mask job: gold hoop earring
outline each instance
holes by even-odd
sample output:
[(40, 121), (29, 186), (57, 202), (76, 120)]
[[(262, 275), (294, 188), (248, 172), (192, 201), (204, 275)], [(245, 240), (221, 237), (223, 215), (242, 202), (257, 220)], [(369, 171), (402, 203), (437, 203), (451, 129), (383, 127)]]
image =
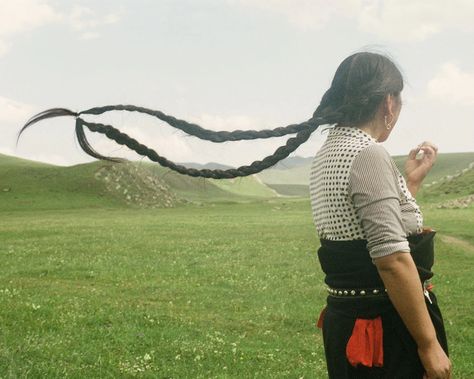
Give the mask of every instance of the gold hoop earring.
[(389, 123), (387, 123), (387, 117), (385, 114), (384, 118), (385, 126), (387, 130), (390, 130), (392, 127), (391, 122)]

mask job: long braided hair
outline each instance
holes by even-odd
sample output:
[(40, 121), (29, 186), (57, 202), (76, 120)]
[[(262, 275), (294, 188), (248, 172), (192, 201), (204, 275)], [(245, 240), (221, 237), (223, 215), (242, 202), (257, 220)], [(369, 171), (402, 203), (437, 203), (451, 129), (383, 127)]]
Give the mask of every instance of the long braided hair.
[[(103, 134), (108, 138), (163, 166), (183, 174), (195, 177), (202, 177), (219, 179), (246, 176), (257, 173), (274, 165), (279, 161), (285, 158), (303, 144), (319, 126), (335, 124), (355, 127), (371, 120), (387, 94), (398, 96), (403, 88), (403, 79), (401, 73), (392, 60), (382, 54), (370, 52), (358, 52), (344, 59), (337, 69), (330, 88), (326, 91), (312, 117), (304, 122), (273, 129), (259, 130), (212, 131), (195, 124), (184, 121), (159, 111), (131, 105), (114, 105), (92, 108), (78, 113), (62, 108), (49, 109), (34, 116), (19, 131), (18, 138), (30, 126), (42, 120), (55, 117), (66, 116), (76, 117), (75, 131), (80, 147), (89, 155), (95, 158), (117, 162), (123, 161), (123, 159), (104, 156), (95, 150), (88, 141), (84, 129)], [(219, 142), (279, 137), (291, 134), (296, 134), (272, 154), (249, 165), (225, 170), (217, 169), (194, 169), (177, 164), (160, 155), (155, 151), (110, 125), (90, 122), (83, 119), (80, 115), (99, 115), (112, 111), (120, 111), (137, 112), (153, 116), (186, 133), (204, 140)]]

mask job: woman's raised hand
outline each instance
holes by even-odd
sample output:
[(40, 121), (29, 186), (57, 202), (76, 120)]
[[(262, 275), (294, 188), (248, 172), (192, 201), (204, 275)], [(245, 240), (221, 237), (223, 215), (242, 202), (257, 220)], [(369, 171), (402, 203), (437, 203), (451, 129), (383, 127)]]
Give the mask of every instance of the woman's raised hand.
[[(405, 171), (407, 182), (412, 186), (418, 188), (421, 184), (421, 183), (436, 161), (438, 149), (434, 144), (428, 141), (425, 141), (416, 147), (411, 150), (408, 156), (408, 158), (405, 164)], [(420, 151), (423, 153), (422, 157), (418, 159), (416, 157)]]

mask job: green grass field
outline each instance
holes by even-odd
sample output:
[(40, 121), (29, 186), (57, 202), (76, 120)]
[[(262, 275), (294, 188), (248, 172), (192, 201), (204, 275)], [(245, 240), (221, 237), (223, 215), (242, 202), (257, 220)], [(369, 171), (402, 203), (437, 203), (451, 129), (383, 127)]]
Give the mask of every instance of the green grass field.
[[(309, 199), (290, 199), (270, 197), (252, 181), (238, 181), (212, 186), (212, 182), (193, 182), (171, 175), (164, 178), (196, 202), (177, 204), (175, 208), (144, 209), (124, 206), (123, 202), (102, 192), (99, 181), (86, 179), (91, 166), (79, 166), (59, 173), (46, 165), (34, 166), (13, 160), (2, 165), (0, 159), (0, 190), (8, 185), (9, 192), (0, 192), (0, 378), (326, 378), (321, 332), (314, 325), (327, 296), (316, 254), (318, 241), (312, 222)], [(426, 225), (437, 229), (436, 243), (435, 288), (445, 319), (456, 378), (474, 379), (474, 331), (472, 263), (474, 256), (474, 205), (464, 209), (437, 209), (446, 196), (426, 192), (419, 196)], [(447, 196), (471, 191), (464, 178)], [(246, 196), (232, 192), (240, 184)], [(190, 195), (192, 183), (203, 185)], [(25, 180), (23, 170), (29, 170), (30, 180)]]
[[(131, 209), (85, 209), (32, 212), (27, 211), (3, 212), (0, 222), (1, 255), (0, 296), (2, 304), (0, 311), (0, 373), (2, 378), (114, 378), (118, 377), (177, 378), (325, 378), (325, 368), (320, 331), (314, 327), (315, 319), (325, 300), (325, 292), (316, 253), (318, 243), (313, 228), (308, 200), (268, 200), (257, 202), (183, 207), (150, 211)], [(439, 231), (437, 238), (436, 288), (446, 320), (457, 378), (474, 378), (474, 332), (472, 263), (474, 248), (462, 238), (473, 233), (474, 211), (473, 207), (460, 210), (428, 210), (424, 220)]]

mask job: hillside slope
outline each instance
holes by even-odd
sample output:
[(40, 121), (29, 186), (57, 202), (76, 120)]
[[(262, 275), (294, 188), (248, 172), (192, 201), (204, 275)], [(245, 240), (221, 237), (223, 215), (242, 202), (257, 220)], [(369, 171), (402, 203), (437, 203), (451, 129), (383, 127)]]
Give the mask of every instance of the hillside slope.
[[(180, 197), (190, 201), (229, 201), (242, 200), (254, 198), (265, 198), (279, 196), (274, 191), (265, 184), (261, 182), (259, 178), (254, 175), (247, 177), (231, 179), (219, 180), (200, 178), (196, 178), (180, 174), (154, 163), (142, 162), (144, 163), (135, 163), (147, 170), (153, 175), (158, 176), (164, 180)], [(206, 165), (194, 165), (199, 168), (210, 167)], [(222, 166), (221, 169), (229, 168), (227, 166)]]
[[(437, 161), (423, 182), (426, 184), (431, 183), (449, 175), (455, 175), (460, 172), (474, 162), (474, 152), (464, 152), (462, 153), (442, 153), (438, 154)], [(402, 173), (404, 172), (404, 164), (408, 156), (394, 156), (393, 159)]]
[(108, 206), (119, 206), (124, 204), (116, 198), (104, 196), (107, 192), (105, 186), (93, 176), (99, 167), (95, 164), (91, 164), (68, 167), (61, 167), (22, 160), (11, 157), (0, 156), (0, 210), (30, 209), (55, 209)]
[(470, 204), (474, 203), (474, 163), (471, 163), (468, 167), (453, 175), (448, 175), (430, 184), (425, 185), (417, 198), (420, 202), (436, 204), (437, 207), (442, 208), (464, 208), (470, 206)]
[(226, 201), (247, 201), (251, 199), (277, 196), (274, 192), (255, 177), (231, 180), (217, 181), (190, 177), (176, 173), (155, 164), (138, 162), (131, 162), (119, 164), (100, 161), (68, 167), (55, 166), (4, 155), (0, 155), (0, 210), (33, 209), (61, 209), (91, 207), (121, 207), (125, 206), (154, 208), (159, 207), (171, 207), (191, 202)]
[[(280, 193), (286, 195), (290, 195), (309, 196), (308, 188), (311, 165), (312, 158), (301, 158), (297, 160), (290, 161), (287, 169), (284, 164), (268, 169), (258, 174), (262, 181)], [(466, 153), (443, 153), (438, 155), (436, 164), (425, 179), (424, 183), (431, 183), (440, 179), (448, 175), (454, 175), (467, 167), (470, 163), (474, 162), (474, 152)], [(392, 157), (402, 173), (404, 172), (403, 166), (408, 156), (396, 156)], [(300, 164), (295, 164), (296, 161)]]

